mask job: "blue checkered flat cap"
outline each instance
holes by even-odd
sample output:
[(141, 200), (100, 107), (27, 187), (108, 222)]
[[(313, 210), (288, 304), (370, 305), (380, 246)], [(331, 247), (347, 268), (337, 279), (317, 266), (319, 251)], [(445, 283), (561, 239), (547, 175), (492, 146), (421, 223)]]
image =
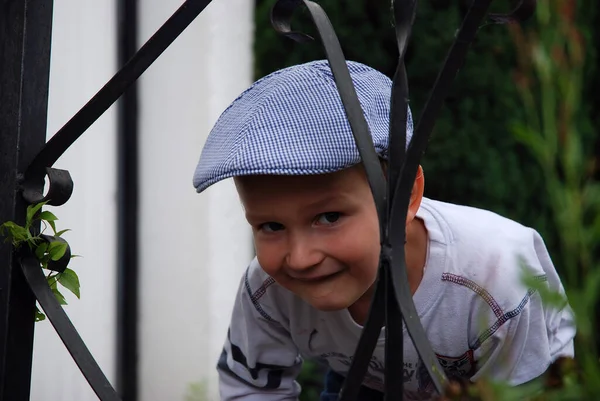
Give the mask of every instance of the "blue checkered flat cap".
[[(327, 60), (320, 60), (290, 67), (273, 73), (257, 81), (237, 98), (222, 114), (209, 134), (194, 175), (193, 182), (197, 192), (201, 192), (214, 183), (230, 177), (248, 175), (310, 175), (334, 172), (360, 163), (360, 156)], [(347, 62), (348, 67), (378, 155), (387, 160), (391, 80), (381, 73), (365, 65), (355, 62)], [(412, 136), (413, 124), (409, 109), (407, 129), (407, 144)]]

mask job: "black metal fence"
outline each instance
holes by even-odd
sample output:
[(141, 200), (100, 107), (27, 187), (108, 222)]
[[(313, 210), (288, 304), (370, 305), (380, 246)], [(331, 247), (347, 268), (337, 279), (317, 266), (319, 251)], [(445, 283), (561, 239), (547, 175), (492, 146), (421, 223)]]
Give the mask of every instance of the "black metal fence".
[[(273, 7), (271, 17), (273, 26), (279, 33), (299, 42), (310, 41), (311, 37), (291, 29), (292, 14), (300, 7), (306, 8), (316, 27), (329, 62), (367, 174), (379, 217), (382, 246), (378, 279), (371, 309), (340, 397), (344, 401), (355, 399), (382, 327), (386, 327), (385, 377), (399, 376), (403, 369), (403, 322), (439, 394), (444, 393), (448, 380), (427, 340), (414, 306), (408, 284), (404, 261), (404, 221), (414, 177), (440, 108), (478, 30), (486, 18), (493, 23), (512, 23), (529, 17), (535, 9), (536, 0), (522, 0), (511, 14), (487, 14), (491, 0), (474, 0), (458, 32), (419, 119), (409, 148), (405, 152), (408, 92), (408, 82), (404, 61), (417, 6), (417, 0), (393, 0), (392, 7), (398, 50), (398, 61), (392, 89), (390, 132), (389, 172), (387, 182), (382, 172), (337, 38), (325, 12), (317, 3), (307, 0), (278, 0)], [(52, 167), (56, 161), (139, 77), (209, 4), (212, 0), (187, 0), (90, 101), (78, 112), (45, 144), (52, 13), (53, 0), (3, 0), (1, 4), (0, 33), (0, 222), (11, 221), (23, 224), (27, 205), (43, 202), (59, 207), (70, 199), (73, 183), (68, 172)], [(31, 378), (35, 301), (38, 301), (85, 377), (100, 400), (111, 401), (120, 399), (92, 356), (50, 289), (37, 259), (29, 249), (14, 250), (9, 243), (0, 243), (0, 392), (2, 400), (28, 400)], [(385, 400), (402, 400), (403, 380), (385, 380)], [(129, 57), (135, 46), (135, 38), (122, 31), (120, 35), (130, 41), (120, 59)], [(119, 377), (135, 374), (135, 368), (125, 361), (118, 370)], [(118, 348), (135, 359), (135, 351), (128, 347), (124, 335)], [(134, 386), (124, 390), (127, 401), (135, 401), (138, 392)], [(130, 97), (123, 102), (125, 110), (136, 110), (136, 98)], [(124, 184), (137, 173), (134, 166), (120, 182)], [(49, 267), (59, 270), (66, 268), (66, 258)], [(126, 1), (122, 6), (135, 11), (135, 1)], [(122, 255), (122, 259), (135, 264), (135, 255)], [(134, 138), (121, 138), (125, 147), (135, 142)], [(128, 321), (126, 310), (119, 313), (119, 320)], [(136, 297), (135, 288), (131, 288), (125, 297)], [(47, 193), (43, 194), (45, 176), (49, 181)], [(124, 230), (128, 223), (119, 226)]]

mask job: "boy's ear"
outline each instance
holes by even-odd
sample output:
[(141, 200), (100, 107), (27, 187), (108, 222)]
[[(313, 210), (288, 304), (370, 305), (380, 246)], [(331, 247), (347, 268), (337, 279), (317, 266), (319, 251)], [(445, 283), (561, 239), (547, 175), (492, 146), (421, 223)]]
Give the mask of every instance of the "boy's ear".
[(423, 171), (422, 166), (419, 166), (411, 194), (409, 206), (407, 215), (406, 224), (407, 226), (414, 219), (420, 206), (423, 197), (424, 191), (424, 175)]
[[(424, 175), (423, 170), (421, 165), (419, 165), (416, 176), (414, 184), (411, 192), (411, 196), (407, 215), (406, 224), (408, 225), (415, 217), (420, 206), (424, 193)], [(388, 165), (386, 160), (381, 159), (381, 164), (384, 174), (387, 179), (387, 171)]]

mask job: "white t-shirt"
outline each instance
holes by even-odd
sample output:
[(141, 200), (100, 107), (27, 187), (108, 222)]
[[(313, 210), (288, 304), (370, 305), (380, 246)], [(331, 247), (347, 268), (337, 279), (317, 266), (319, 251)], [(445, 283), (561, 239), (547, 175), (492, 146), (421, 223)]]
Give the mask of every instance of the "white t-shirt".
[[(514, 385), (521, 384), (540, 376), (557, 356), (572, 356), (575, 327), (570, 307), (559, 310), (543, 306), (538, 293), (522, 284), (523, 266), (538, 280), (553, 289), (565, 293), (541, 237), (536, 231), (488, 211), (424, 199), (417, 216), (424, 221), (429, 237), (428, 254), (423, 278), (413, 298), (418, 313), (432, 347), (448, 376), (458, 376), (475, 380), (484, 376), (496, 380), (505, 380)], [(241, 281), (234, 308), (229, 332), (218, 366), (222, 400), (266, 401), (271, 400), (296, 400), (301, 388), (295, 380), (304, 358), (317, 359), (344, 376), (348, 371), (362, 328), (354, 322), (347, 310), (328, 312), (319, 311), (279, 285), (263, 271), (255, 258), (251, 263)], [(404, 379), (405, 400), (429, 400), (434, 392), (432, 384), (406, 331), (404, 341), (404, 371), (398, 374)], [(383, 329), (362, 384), (383, 391), (384, 359), (384, 333)]]

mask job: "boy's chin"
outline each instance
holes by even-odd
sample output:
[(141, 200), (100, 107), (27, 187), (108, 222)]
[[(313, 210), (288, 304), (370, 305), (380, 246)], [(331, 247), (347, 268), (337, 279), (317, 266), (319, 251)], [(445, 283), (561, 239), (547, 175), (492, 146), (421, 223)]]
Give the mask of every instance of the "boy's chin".
[(333, 298), (334, 297), (326, 297), (322, 298), (305, 298), (303, 299), (313, 307), (318, 310), (326, 312), (331, 312), (346, 309), (352, 305), (356, 301), (353, 299), (345, 299), (337, 297)]

